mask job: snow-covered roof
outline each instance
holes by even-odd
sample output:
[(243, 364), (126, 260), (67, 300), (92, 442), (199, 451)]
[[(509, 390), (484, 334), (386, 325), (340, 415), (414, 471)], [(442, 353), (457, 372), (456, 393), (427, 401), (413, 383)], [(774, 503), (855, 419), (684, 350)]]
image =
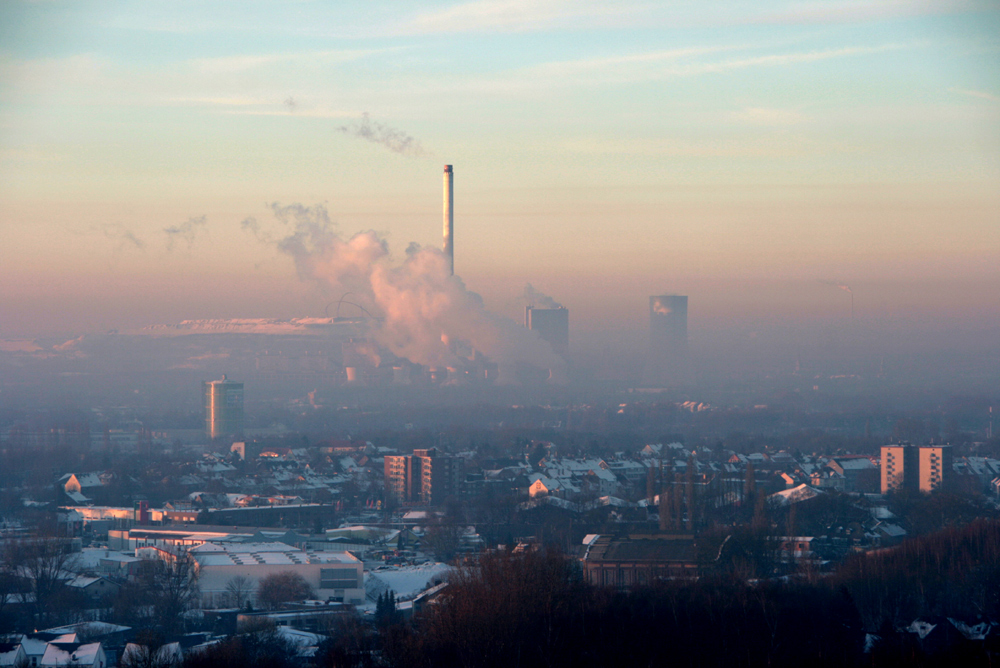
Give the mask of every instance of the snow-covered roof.
[(967, 640), (979, 641), (984, 640), (991, 630), (991, 624), (987, 622), (981, 622), (974, 625), (970, 625), (964, 622), (949, 617), (948, 620)]
[(23, 647), (20, 643), (0, 643), (0, 666), (13, 666), (17, 665), (25, 659), (26, 653)]
[(882, 522), (876, 528), (888, 536), (895, 538), (907, 535), (907, 531), (900, 526), (895, 524)]
[(68, 586), (76, 588), (85, 588), (101, 580), (103, 578), (91, 576), (78, 575), (65, 583)]
[(98, 473), (82, 473), (74, 474), (70, 473), (61, 477), (58, 482), (65, 484), (75, 476), (75, 477), (81, 488), (94, 487), (99, 487), (103, 484)]
[(48, 633), (60, 634), (79, 633), (92, 637), (100, 635), (107, 635), (131, 630), (131, 627), (100, 621), (87, 621), (63, 626), (44, 629), (43, 632)]
[(914, 620), (905, 630), (918, 635), (920, 639), (923, 639), (932, 632), (937, 625), (928, 623), (921, 620)]
[(73, 644), (61, 646), (49, 642), (40, 663), (43, 666), (92, 666), (97, 664), (99, 655), (103, 654), (101, 642), (76, 646), (73, 650)]
[(868, 458), (862, 457), (856, 458), (836, 458), (835, 461), (840, 467), (846, 471), (849, 470), (868, 470), (878, 468)]
[(889, 510), (887, 506), (873, 506), (870, 510), (871, 516), (875, 519), (881, 520), (892, 519), (897, 516)]
[(282, 565), (323, 564), (333, 563), (357, 565), (360, 561), (348, 552), (329, 551), (316, 553), (297, 549), (282, 543), (234, 543), (228, 544), (206, 543), (189, 550), (200, 566)]
[(822, 494), (822, 492), (811, 486), (806, 484), (802, 484), (795, 487), (772, 494), (768, 498), (771, 502), (780, 505), (790, 505), (811, 499)]
[(372, 600), (376, 600), (379, 595), (390, 591), (394, 592), (397, 600), (412, 598), (437, 581), (444, 581), (453, 569), (450, 565), (440, 563), (421, 565), (374, 571), (365, 573), (365, 585), (367, 596)]
[(37, 638), (30, 638), (22, 635), (21, 644), (24, 648), (27, 655), (32, 656), (41, 657), (45, 652), (48, 642)]
[(79, 492), (65, 491), (66, 496), (68, 497), (75, 503), (83, 505), (91, 501), (90, 499)]

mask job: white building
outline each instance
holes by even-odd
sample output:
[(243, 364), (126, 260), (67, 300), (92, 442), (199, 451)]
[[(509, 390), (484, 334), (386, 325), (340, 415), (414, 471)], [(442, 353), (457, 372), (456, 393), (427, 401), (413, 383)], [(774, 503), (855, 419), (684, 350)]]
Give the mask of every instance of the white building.
[(227, 586), (234, 577), (242, 576), (250, 580), (254, 592), (260, 580), (270, 575), (285, 572), (292, 572), (302, 576), (320, 599), (363, 604), (365, 597), (363, 582), (363, 563), (348, 552), (316, 552), (300, 550), (283, 543), (217, 543), (207, 542), (188, 551), (195, 560), (202, 603), (206, 607), (221, 607), (229, 605)]

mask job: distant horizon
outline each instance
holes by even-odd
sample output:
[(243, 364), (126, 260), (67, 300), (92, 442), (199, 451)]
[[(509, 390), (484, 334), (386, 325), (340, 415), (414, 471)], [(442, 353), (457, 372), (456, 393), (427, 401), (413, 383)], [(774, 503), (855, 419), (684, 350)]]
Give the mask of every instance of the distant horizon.
[(636, 340), (646, 327), (647, 296), (673, 292), (691, 297), (691, 334), (753, 328), (822, 329), (851, 318), (885, 329), (933, 332), (1000, 328), (1000, 42), (1000, 8), (986, 1), (935, 5), (915, 2), (726, 3), (725, 9), (637, 3), (479, 0), (453, 3), (297, 5), (297, 14), (263, 1), (238, 12), (228, 6), (154, 7), (141, 4), (9, 2), (0, 7), (0, 156), (0, 338), (30, 338), (123, 330), (200, 318), (317, 316), (351, 286), (318, 285), (281, 243), (305, 219), (344, 239), (372, 230), (387, 246), (384, 266), (399, 266), (412, 248), (441, 246), (441, 165), (455, 165), (455, 270), (468, 290), (482, 296), (487, 310), (518, 322), (527, 283), (571, 309), (571, 331), (587, 340)]

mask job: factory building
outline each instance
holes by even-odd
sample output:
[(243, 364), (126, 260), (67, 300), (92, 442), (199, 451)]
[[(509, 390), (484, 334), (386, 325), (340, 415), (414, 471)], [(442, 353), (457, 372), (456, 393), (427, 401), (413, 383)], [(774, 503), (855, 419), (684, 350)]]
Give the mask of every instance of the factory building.
[(556, 354), (564, 356), (568, 353), (569, 343), (569, 310), (563, 307), (555, 308), (541, 308), (529, 306), (525, 308), (525, 319), (524, 326), (528, 329), (539, 333), (542, 339), (548, 342)]
[(457, 494), (462, 474), (462, 462), (460, 458), (439, 454), (436, 448), (414, 450), (413, 455), (385, 456), (384, 461), (385, 489), (388, 497), (401, 504), (439, 505), (449, 496)]
[(207, 542), (187, 550), (195, 561), (202, 606), (208, 607), (225, 607), (232, 604), (229, 583), (239, 575), (252, 581), (247, 593), (253, 595), (260, 580), (272, 574), (291, 572), (302, 576), (320, 600), (330, 600), (351, 603), (364, 603), (363, 563), (348, 552), (314, 552), (297, 549), (283, 543), (245, 543)]
[(949, 483), (953, 468), (953, 456), (951, 445), (919, 446), (901, 444), (882, 446), (881, 451), (881, 493), (885, 494), (892, 491), (931, 492)]
[(649, 381), (660, 384), (670, 384), (684, 381), (688, 377), (690, 364), (688, 352), (688, 297), (679, 295), (650, 296), (650, 344), (647, 371)]
[(203, 390), (205, 406), (205, 425), (206, 435), (211, 439), (229, 436), (238, 436), (242, 434), (244, 422), (244, 384), (229, 380), (224, 374), (221, 380), (207, 381), (203, 382)]

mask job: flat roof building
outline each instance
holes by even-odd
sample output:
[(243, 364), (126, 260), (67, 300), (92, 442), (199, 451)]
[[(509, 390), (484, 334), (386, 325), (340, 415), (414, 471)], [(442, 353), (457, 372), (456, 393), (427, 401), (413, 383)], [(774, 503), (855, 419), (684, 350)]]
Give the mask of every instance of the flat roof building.
[(363, 563), (348, 552), (317, 552), (300, 550), (283, 543), (241, 543), (207, 542), (187, 550), (195, 561), (202, 604), (207, 607), (223, 607), (232, 604), (229, 584), (232, 579), (241, 576), (252, 581), (251, 589), (254, 594), (260, 580), (272, 574), (290, 572), (301, 575), (320, 599), (349, 603), (363, 603), (365, 596), (363, 581)]

